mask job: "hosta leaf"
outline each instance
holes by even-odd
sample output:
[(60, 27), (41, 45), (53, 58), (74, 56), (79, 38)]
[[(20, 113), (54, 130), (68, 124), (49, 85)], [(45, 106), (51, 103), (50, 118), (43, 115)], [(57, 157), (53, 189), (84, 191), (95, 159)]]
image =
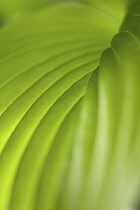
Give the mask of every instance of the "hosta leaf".
[(109, 16), (112, 18), (117, 18), (120, 22), (124, 16), (126, 12), (128, 0), (115, 0), (111, 2), (110, 0), (105, 0), (107, 1), (101, 0), (97, 0), (99, 1), (93, 0), (48, 0), (30, 0), (26, 1), (22, 0), (14, 0), (10, 1), (6, 0), (1, 0), (0, 3), (0, 9), (1, 19), (4, 24), (5, 24), (5, 22), (10, 20), (10, 18), (18, 18), (16, 17), (25, 13), (35, 11), (41, 9), (41, 8), (51, 6), (55, 4), (66, 3), (70, 3), (72, 4), (78, 2), (76, 3), (80, 3), (91, 6), (95, 10), (99, 11), (105, 15)]
[(107, 15), (109, 15), (113, 17), (111, 18), (116, 18), (121, 20), (124, 16), (127, 10), (127, 8), (129, 0), (119, 0), (115, 1), (105, 0), (107, 1), (101, 0), (97, 1), (93, 0), (82, 0), (80, 1), (88, 5), (92, 6), (92, 7), (97, 9), (100, 10)]
[[(42, 172), (42, 168), (47, 155), (53, 142), (62, 135), (61, 126), (66, 118), (67, 122), (67, 116), (76, 105), (85, 93), (88, 81), (91, 74), (98, 66), (101, 53), (108, 47), (111, 39), (119, 27), (119, 22), (92, 8), (77, 4), (71, 5), (61, 5), (52, 7), (33, 15), (19, 19), (1, 30), (0, 35), (1, 54), (0, 57), (0, 69), (1, 73), (0, 80), (0, 95), (1, 99), (0, 106), (0, 128), (1, 132), (0, 141), (1, 160), (0, 167), (0, 181), (1, 189), (0, 193), (1, 203), (1, 209), (5, 210), (10, 209), (18, 210), (26, 209), (26, 210), (34, 208), (34, 205), (39, 209), (52, 208), (53, 203), (49, 193), (50, 189), (48, 187), (48, 201), (43, 206), (38, 199), (36, 206), (35, 204), (37, 188)], [(58, 195), (56, 193), (57, 189), (52, 190), (52, 196)], [(68, 144), (70, 136), (66, 137), (66, 144)], [(62, 168), (62, 163), (58, 166)], [(59, 178), (58, 173), (55, 178)], [(54, 162), (52, 158), (52, 166)]]
[[(140, 130), (139, 115), (140, 97), (139, 93), (140, 75), (139, 71), (140, 63), (139, 59), (140, 51), (140, 20), (138, 7), (140, 2), (134, 1), (134, 7), (131, 3), (127, 5), (125, 1), (98, 1), (82, 0), (76, 3), (59, 4), (29, 15), (24, 15), (1, 29), (0, 34), (0, 129), (0, 150), (1, 154), (0, 163), (0, 210), (95, 210), (122, 210), (132, 205), (137, 190), (140, 177), (139, 164), (139, 140)], [(30, 6), (34, 9), (41, 2), (27, 2), (27, 8), (24, 2), (18, 1), (4, 8), (7, 4), (5, 0), (2, 7), (6, 17), (29, 10)], [(123, 24), (122, 19), (126, 12), (127, 6), (129, 6), (128, 14)], [(47, 4), (59, 3), (57, 1), (48, 1)], [(121, 29), (118, 33), (121, 24)]]
[[(75, 166), (71, 172), (72, 180), (71, 184), (76, 182), (77, 178), (74, 174), (76, 168), (79, 175), (78, 180), (79, 184), (77, 190), (80, 194), (76, 205), (79, 205), (74, 209), (116, 209), (124, 209), (128, 206), (132, 206), (139, 184), (140, 177), (139, 164), (140, 159), (139, 152), (140, 119), (139, 117), (140, 95), (139, 91), (140, 77), (139, 67), (140, 63), (139, 57), (140, 53), (140, 45), (138, 31), (139, 31), (139, 27), (138, 15), (137, 17), (133, 17), (126, 21), (122, 27), (122, 31), (112, 40), (112, 48), (108, 49), (103, 53), (99, 69), (95, 72), (94, 72), (84, 101), (78, 126), (81, 126), (82, 136), (80, 131), (77, 140), (77, 151), (80, 150), (79, 154), (73, 153), (73, 160), (72, 164)], [(74, 186), (69, 193), (71, 196), (75, 190)], [(73, 203), (73, 199), (69, 201)]]

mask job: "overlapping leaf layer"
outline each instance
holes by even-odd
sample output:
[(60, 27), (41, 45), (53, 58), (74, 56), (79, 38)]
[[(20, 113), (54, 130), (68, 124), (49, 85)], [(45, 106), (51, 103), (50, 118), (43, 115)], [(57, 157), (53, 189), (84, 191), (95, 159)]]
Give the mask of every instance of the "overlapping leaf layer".
[[(55, 4), (55, 2), (50, 6), (27, 15), (23, 14), (24, 9), (22, 1), (14, 0), (16, 7), (3, 1), (1, 7), (5, 18), (22, 13), (19, 17), (1, 28), (0, 35), (0, 149), (1, 154), (0, 161), (0, 210), (111, 210), (124, 209), (132, 204), (137, 190), (140, 177), (139, 165), (140, 161), (139, 151), (140, 139), (140, 120), (139, 116), (140, 98), (140, 58), (140, 19), (138, 7), (139, 1), (130, 6), (124, 1), (116, 1), (112, 3), (100, 1), (87, 1)], [(123, 22), (123, 18), (126, 14), (128, 6), (128, 14)], [(37, 5), (45, 4), (38, 1)], [(47, 1), (45, 5), (51, 5)], [(19, 9), (19, 4), (22, 10)]]

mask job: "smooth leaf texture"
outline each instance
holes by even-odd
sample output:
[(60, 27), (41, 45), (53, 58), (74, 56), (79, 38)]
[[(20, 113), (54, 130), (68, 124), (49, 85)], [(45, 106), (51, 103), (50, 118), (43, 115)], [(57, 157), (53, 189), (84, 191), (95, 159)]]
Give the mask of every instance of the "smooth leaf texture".
[[(135, 196), (139, 185), (139, 151), (140, 118), (139, 117), (140, 95), (139, 91), (140, 77), (139, 73), (140, 59), (139, 61), (140, 49), (139, 40), (135, 37), (135, 33), (131, 34), (128, 32), (121, 32), (112, 40), (112, 47), (104, 52), (101, 58), (100, 68), (94, 76), (94, 72), (83, 107), (85, 115), (85, 133), (82, 135), (83, 139), (83, 145), (88, 142), (88, 147), (82, 146), (83, 149), (81, 153), (81, 165), (83, 166), (83, 161), (87, 167), (87, 153), (93, 148), (89, 159), (92, 160), (90, 164), (89, 171), (83, 169), (87, 174), (86, 176), (88, 177), (82, 190), (84, 193), (83, 198), (86, 197), (87, 201), (82, 209), (86, 209), (88, 205), (92, 206), (91, 209), (124, 209), (128, 206), (132, 205), (133, 196)], [(91, 128), (95, 128), (95, 134), (90, 132)], [(126, 30), (128, 28), (125, 24), (122, 29)], [(80, 183), (85, 183), (82, 179)], [(87, 127), (87, 121), (89, 125)], [(135, 20), (135, 25), (137, 25)]]
[(128, 0), (120, 0), (116, 1), (116, 0), (111, 2), (110, 0), (105, 0), (107, 1), (101, 0), (97, 1), (89, 0), (70, 0), (72, 1), (66, 0), (30, 0), (26, 1), (22, 0), (13, 0), (9, 2), (8, 0), (1, 0), (0, 3), (0, 13), (2, 14), (2, 18), (1, 18), (3, 22), (10, 19), (11, 17), (14, 18), (27, 12), (32, 12), (40, 9), (44, 7), (48, 7), (52, 5), (63, 3), (70, 3), (72, 4), (77, 2), (78, 3), (88, 5), (104, 14), (113, 18), (116, 18), (121, 21), (121, 20), (124, 16), (126, 11), (126, 6), (128, 2)]
[[(55, 5), (29, 15), (25, 15), (16, 19), (1, 29), (0, 34), (0, 127), (1, 134), (0, 139), (0, 210), (113, 210), (124, 209), (132, 205), (138, 186), (140, 175), (139, 165), (140, 159), (138, 150), (140, 142), (139, 138), (140, 132), (139, 114), (140, 100), (139, 92), (140, 76), (139, 70), (140, 66), (140, 19), (139, 15), (131, 16), (137, 13), (134, 6), (132, 12), (129, 8), (129, 14), (122, 25), (122, 19), (128, 6), (125, 1), (114, 1), (115, 4), (101, 1), (95, 2), (71, 3)], [(10, 6), (9, 16), (17, 13), (18, 9), (13, 11)]]

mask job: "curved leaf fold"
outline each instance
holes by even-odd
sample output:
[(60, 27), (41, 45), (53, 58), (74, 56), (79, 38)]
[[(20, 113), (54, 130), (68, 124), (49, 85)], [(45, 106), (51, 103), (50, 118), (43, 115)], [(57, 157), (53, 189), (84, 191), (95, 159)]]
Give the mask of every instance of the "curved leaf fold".
[[(0, 150), (1, 154), (0, 163), (0, 210), (73, 210), (112, 210), (124, 209), (132, 204), (137, 188), (140, 177), (139, 162), (139, 152), (140, 120), (139, 116), (140, 98), (139, 92), (140, 86), (140, 58), (140, 22), (139, 13), (134, 4), (119, 31), (122, 20), (126, 12), (127, 5), (126, 1), (116, 1), (112, 3), (101, 1), (83, 1), (79, 3), (72, 3), (54, 5), (38, 12), (20, 17), (1, 29), (0, 34), (0, 112)], [(19, 5), (14, 1), (17, 7), (10, 5), (7, 9), (9, 16), (17, 13)], [(7, 1), (1, 3), (3, 10)]]

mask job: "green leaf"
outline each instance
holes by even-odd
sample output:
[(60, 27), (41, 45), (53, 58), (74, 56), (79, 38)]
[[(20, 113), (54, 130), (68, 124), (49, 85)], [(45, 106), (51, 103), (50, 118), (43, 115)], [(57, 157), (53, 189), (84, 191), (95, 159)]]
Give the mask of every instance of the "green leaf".
[[(138, 148), (140, 131), (139, 114), (140, 101), (139, 93), (140, 75), (139, 71), (140, 63), (139, 59), (140, 49), (140, 31), (139, 27), (140, 19), (139, 15), (131, 16), (137, 13), (135, 4), (129, 11), (123, 25), (122, 19), (126, 12), (127, 5), (125, 1), (114, 1), (114, 3), (99, 1), (88, 1), (77, 3), (58, 4), (30, 15), (23, 15), (2, 28), (0, 32), (0, 129), (0, 150), (1, 154), (0, 161), (0, 210), (94, 210), (114, 210), (123, 209), (132, 205), (133, 199), (138, 187), (140, 176), (139, 164), (140, 160)], [(9, 16), (16, 14), (19, 9), (18, 3), (7, 6), (5, 1), (5, 7)], [(21, 5), (22, 11), (27, 10)]]
[[(35, 194), (44, 161), (59, 129), (70, 111), (75, 106), (85, 93), (87, 84), (91, 73), (97, 68), (101, 54), (109, 45), (110, 40), (118, 29), (119, 23), (95, 9), (81, 5), (76, 4), (74, 5), (62, 5), (49, 8), (37, 14), (17, 20), (1, 30), (0, 35), (1, 50), (0, 63), (1, 70), (0, 83), (0, 111), (1, 115), (0, 120), (0, 130), (2, 130), (0, 143), (1, 159), (0, 170), (3, 172), (0, 174), (1, 196), (1, 209), (6, 210), (10, 202), (10, 209), (31, 209), (32, 207)], [(10, 161), (9, 165), (6, 164)]]
[[(76, 153), (73, 159), (73, 165), (78, 169), (77, 174), (85, 174), (85, 177), (79, 177), (80, 180), (78, 190), (83, 193), (79, 197), (78, 205), (75, 209), (115, 209), (123, 209), (132, 205), (138, 189), (140, 177), (139, 163), (140, 159), (139, 151), (140, 119), (139, 113), (140, 101), (140, 95), (139, 90), (140, 86), (140, 71), (139, 73), (140, 62), (139, 58), (140, 52), (140, 36), (138, 36), (139, 26), (140, 21), (139, 16), (135, 16), (125, 22), (119, 34), (115, 36), (112, 42), (112, 48), (106, 50), (101, 57), (100, 67), (93, 75), (89, 85), (88, 91), (85, 98), (81, 112), (81, 116), (78, 124), (79, 128), (81, 125), (82, 135), (79, 131), (80, 136), (77, 140), (77, 145), (76, 149), (81, 148), (81, 151), (76, 160)], [(76, 183), (76, 177), (73, 175), (73, 183)], [(74, 170), (70, 174), (74, 174)], [(79, 159), (81, 160), (79, 164)]]
[(96, 1), (94, 0), (49, 0), (30, 0), (26, 1), (22, 0), (11, 0), (13, 1), (5, 0), (1, 0), (0, 5), (0, 12), (2, 17), (1, 18), (4, 24), (6, 21), (10, 21), (10, 18), (16, 18), (20, 15), (39, 10), (39, 9), (57, 4), (66, 3), (70, 3), (72, 4), (77, 2), (78, 3), (84, 4), (88, 6), (88, 5), (92, 7), (95, 10), (104, 14), (105, 15), (109, 16), (112, 18), (117, 18), (120, 22), (126, 13), (127, 8), (127, 4), (128, 0), (115, 0), (111, 2), (109, 1), (111, 0), (105, 0), (107, 1), (101, 0)]

